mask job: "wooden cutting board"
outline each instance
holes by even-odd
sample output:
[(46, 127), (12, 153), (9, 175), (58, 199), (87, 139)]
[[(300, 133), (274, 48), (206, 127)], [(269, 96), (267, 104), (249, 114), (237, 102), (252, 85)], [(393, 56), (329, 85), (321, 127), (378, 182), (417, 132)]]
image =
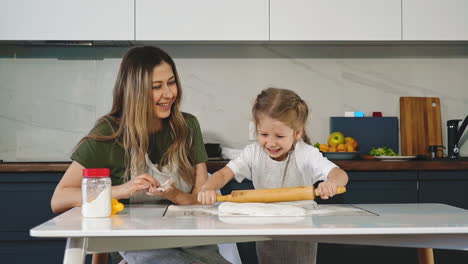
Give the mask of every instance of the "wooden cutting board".
[(442, 145), (442, 137), (441, 114), (440, 99), (435, 97), (400, 97), (400, 123), (401, 145), (401, 154), (405, 156), (422, 155), (429, 155), (428, 149), (429, 145)]

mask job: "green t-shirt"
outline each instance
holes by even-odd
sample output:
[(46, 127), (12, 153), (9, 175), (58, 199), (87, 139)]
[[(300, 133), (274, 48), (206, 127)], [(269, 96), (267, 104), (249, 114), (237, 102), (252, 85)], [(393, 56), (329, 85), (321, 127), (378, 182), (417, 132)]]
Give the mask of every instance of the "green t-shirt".
[[(123, 183), (123, 174), (125, 170), (124, 157), (124, 150), (115, 140), (101, 141), (86, 138), (77, 148), (71, 156), (71, 159), (79, 163), (86, 168), (109, 168), (111, 172), (112, 185), (118, 185)], [(192, 134), (192, 145), (189, 151), (189, 158), (194, 165), (208, 161), (207, 153), (205, 149), (200, 127), (198, 121), (195, 116), (187, 113), (182, 113), (185, 120)], [(158, 132), (149, 135), (150, 139), (148, 153), (150, 159), (154, 164), (159, 164), (163, 155), (168, 149), (172, 142), (168, 120), (164, 118), (163, 123), (163, 128)], [(112, 127), (109, 122), (99, 121), (91, 131), (92, 135), (107, 136), (112, 134), (112, 128), (116, 129), (116, 125), (111, 120)]]

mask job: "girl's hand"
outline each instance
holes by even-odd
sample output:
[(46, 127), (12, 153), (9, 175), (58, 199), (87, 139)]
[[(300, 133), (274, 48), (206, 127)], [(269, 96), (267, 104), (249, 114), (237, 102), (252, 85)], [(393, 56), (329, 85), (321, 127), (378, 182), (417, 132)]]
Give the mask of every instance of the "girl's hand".
[(217, 194), (215, 190), (204, 190), (202, 187), (202, 189), (198, 194), (198, 202), (202, 203), (204, 205), (211, 205), (215, 203), (217, 199)]
[(335, 195), (337, 191), (337, 187), (338, 187), (336, 183), (332, 181), (323, 181), (325, 182), (321, 182), (318, 186), (317, 189), (320, 194), (320, 197), (323, 199), (329, 199), (327, 198), (332, 197)]
[(129, 181), (121, 185), (115, 186), (112, 189), (112, 197), (118, 199), (127, 199), (136, 193), (149, 190), (153, 186), (159, 186), (159, 182), (153, 177), (146, 173), (133, 178)]

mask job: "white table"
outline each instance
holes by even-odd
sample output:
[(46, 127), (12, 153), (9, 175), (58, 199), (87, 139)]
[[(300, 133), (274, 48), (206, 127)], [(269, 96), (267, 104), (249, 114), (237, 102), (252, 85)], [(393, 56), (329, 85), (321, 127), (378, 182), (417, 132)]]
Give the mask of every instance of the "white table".
[(127, 250), (166, 248), (235, 242), (271, 240), (314, 240), (318, 242), (370, 245), (468, 250), (468, 210), (440, 204), (363, 204), (356, 206), (376, 214), (368, 216), (322, 216), (288, 217), (258, 217), (224, 218), (216, 216), (204, 216), (172, 217), (162, 216), (166, 206), (150, 205), (132, 205), (119, 214), (108, 218), (82, 218), (80, 208), (74, 208), (30, 230), (30, 235), (34, 237), (68, 237), (65, 252), (64, 263), (83, 263), (86, 254)]

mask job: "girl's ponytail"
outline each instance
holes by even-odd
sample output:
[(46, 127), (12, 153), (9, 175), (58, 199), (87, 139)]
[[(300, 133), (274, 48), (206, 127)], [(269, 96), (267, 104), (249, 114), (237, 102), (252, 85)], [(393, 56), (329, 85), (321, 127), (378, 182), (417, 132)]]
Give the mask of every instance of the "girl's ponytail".
[(305, 130), (306, 129), (303, 129), (303, 133), (302, 138), (304, 142), (310, 145), (312, 145), (310, 139), (307, 134)]
[(305, 127), (308, 117), (309, 110), (307, 104), (297, 95), (296, 94), (297, 98), (295, 107), (296, 111), (296, 119), (294, 123), (296, 127), (302, 127), (302, 138), (304, 142), (310, 145), (311, 145), (311, 141), (306, 132)]

